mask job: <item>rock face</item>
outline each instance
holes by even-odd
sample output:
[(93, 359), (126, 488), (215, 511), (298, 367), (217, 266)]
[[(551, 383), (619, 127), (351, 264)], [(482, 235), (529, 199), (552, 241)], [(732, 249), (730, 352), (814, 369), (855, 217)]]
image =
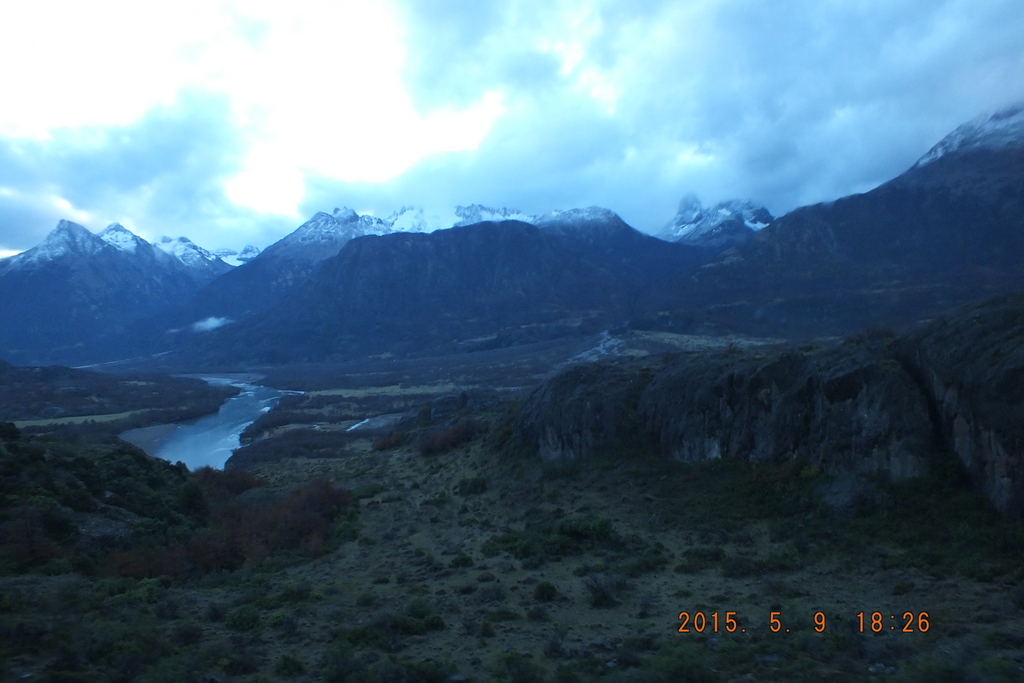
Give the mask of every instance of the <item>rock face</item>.
[(999, 510), (1018, 516), (1024, 515), (1024, 359), (1024, 295), (1014, 295), (993, 300), (978, 308), (945, 318), (910, 336), (903, 342), (902, 349), (938, 413), (944, 440), (964, 464), (974, 484), (986, 493)]
[(688, 462), (725, 458), (777, 463), (800, 459), (838, 477), (881, 472), (896, 480), (922, 475), (941, 448), (956, 454), (965, 465), (974, 487), (986, 494), (999, 510), (1020, 517), (1024, 510), (1024, 294), (999, 299), (939, 321), (899, 339), (868, 337), (823, 349), (688, 354), (651, 361), (612, 361), (569, 368), (534, 391), (521, 407), (515, 430), (522, 444), (546, 461), (585, 459), (603, 454), (658, 453), (665, 457)]
[(810, 352), (723, 352), (677, 356), (656, 366), (622, 362), (572, 368), (531, 394), (520, 413), (517, 433), (546, 460), (586, 458), (610, 449), (653, 449), (672, 459), (691, 462), (724, 457), (778, 463), (800, 458), (826, 472), (887, 473), (898, 479), (924, 474), (933, 437), (926, 399), (895, 359), (879, 350), (857, 344)]
[(775, 220), (765, 207), (758, 206), (749, 201), (732, 200), (719, 203), (712, 207), (704, 207), (695, 195), (689, 194), (682, 198), (676, 215), (656, 236), (665, 240), (721, 250), (746, 242), (758, 231), (766, 227)]

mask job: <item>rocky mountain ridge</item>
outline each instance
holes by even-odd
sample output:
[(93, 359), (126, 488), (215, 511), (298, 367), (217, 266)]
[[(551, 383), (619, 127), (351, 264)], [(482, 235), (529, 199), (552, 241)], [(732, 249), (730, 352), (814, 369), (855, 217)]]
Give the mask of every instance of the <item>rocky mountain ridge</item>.
[(668, 241), (680, 242), (697, 246), (723, 249), (745, 242), (757, 232), (771, 224), (775, 219), (768, 210), (749, 201), (734, 200), (721, 202), (712, 207), (704, 207), (700, 200), (693, 194), (687, 194), (681, 201), (675, 217), (655, 236)]
[(119, 225), (112, 225), (98, 235), (71, 221), (61, 221), (41, 244), (20, 254), (0, 261), (0, 316), (5, 321), (0, 330), (0, 353), (9, 358), (28, 361), (44, 358), (55, 349), (72, 349), (94, 340), (126, 332), (132, 323), (188, 300), (213, 276), (209, 270), (199, 270), (160, 250)]

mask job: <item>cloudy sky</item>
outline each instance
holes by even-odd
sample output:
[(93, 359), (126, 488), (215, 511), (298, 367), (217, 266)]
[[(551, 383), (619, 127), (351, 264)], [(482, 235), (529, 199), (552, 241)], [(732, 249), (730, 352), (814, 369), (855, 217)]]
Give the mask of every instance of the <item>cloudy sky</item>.
[(670, 219), (681, 196), (693, 191), (706, 203), (749, 197), (780, 215), (795, 207), (869, 189), (905, 170), (945, 134), (966, 120), (1024, 101), (1024, 4), (1019, 0), (606, 0), (510, 0), (194, 1), (38, 1), (6, 4), (0, 26), (0, 255), (37, 244), (64, 217), (97, 231), (117, 220), (144, 237), (187, 235), (206, 248), (267, 246), (317, 211), (343, 206), (384, 217), (405, 204), (439, 209), (470, 203), (514, 207), (533, 213), (590, 205), (610, 207), (638, 229), (655, 232)]

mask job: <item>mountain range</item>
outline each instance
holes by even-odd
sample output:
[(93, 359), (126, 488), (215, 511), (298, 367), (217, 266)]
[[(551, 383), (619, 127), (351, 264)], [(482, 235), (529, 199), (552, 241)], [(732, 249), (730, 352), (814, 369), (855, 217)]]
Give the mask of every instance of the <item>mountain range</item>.
[(674, 219), (655, 237), (637, 231), (608, 209), (577, 209), (538, 216), (477, 205), (456, 208), (451, 216), (440, 217), (406, 206), (384, 220), (345, 208), (318, 214), (263, 252), (248, 248), (233, 267), (183, 237), (151, 245), (115, 223), (98, 235), (65, 220), (39, 246), (0, 262), (0, 355), (20, 362), (77, 361), (168, 354), (184, 363), (282, 363), (388, 352), (402, 354), (462, 352), (626, 325), (696, 332), (746, 332), (787, 336), (839, 334), (870, 324), (904, 325), (983, 295), (1021, 288), (1024, 275), (1024, 110), (1016, 109), (969, 122), (943, 139), (906, 172), (869, 192), (797, 209), (779, 218), (750, 202), (732, 201), (705, 208), (695, 196), (685, 196)]

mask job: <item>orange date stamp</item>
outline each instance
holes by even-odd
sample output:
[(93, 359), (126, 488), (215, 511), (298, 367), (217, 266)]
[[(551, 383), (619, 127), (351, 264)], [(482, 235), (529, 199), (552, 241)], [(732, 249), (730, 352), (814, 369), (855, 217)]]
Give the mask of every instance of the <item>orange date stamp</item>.
[[(929, 613), (908, 611), (901, 613), (868, 612), (862, 611), (855, 615), (860, 633), (868, 632), (879, 633), (885, 632), (926, 633), (931, 626)], [(677, 632), (682, 634), (705, 633), (745, 633), (748, 629), (743, 625), (747, 621), (739, 619), (737, 611), (716, 611), (709, 612), (700, 611), (692, 612), (684, 611), (679, 613)], [(788, 633), (792, 630), (784, 624), (781, 611), (773, 611), (768, 614), (767, 626), (772, 633)], [(828, 625), (828, 618), (824, 611), (815, 611), (812, 618), (813, 629), (819, 633), (825, 632)]]

